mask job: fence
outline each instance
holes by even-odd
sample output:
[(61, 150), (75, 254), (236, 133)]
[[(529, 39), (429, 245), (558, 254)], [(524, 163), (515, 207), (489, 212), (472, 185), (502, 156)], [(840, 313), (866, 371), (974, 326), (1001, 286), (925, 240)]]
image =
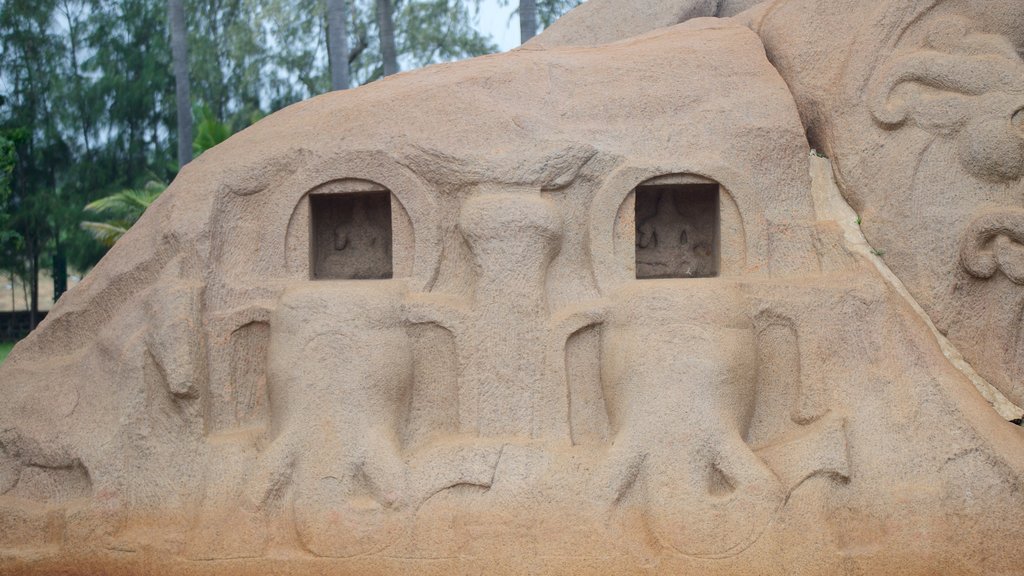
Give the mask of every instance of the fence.
[[(18, 311), (16, 312), (0, 312), (0, 339), (7, 341), (17, 341), (26, 336), (30, 331), (30, 313), (26, 311)], [(37, 325), (46, 317), (47, 311), (41, 311), (37, 313)]]

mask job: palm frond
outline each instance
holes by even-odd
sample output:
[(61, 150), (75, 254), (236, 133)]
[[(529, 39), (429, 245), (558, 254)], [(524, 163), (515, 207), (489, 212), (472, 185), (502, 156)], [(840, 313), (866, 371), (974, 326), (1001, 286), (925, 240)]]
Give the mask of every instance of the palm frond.
[(232, 130), (230, 125), (217, 119), (217, 118), (209, 108), (204, 107), (199, 110), (197, 118), (196, 133), (193, 142), (193, 152), (197, 156), (214, 147), (226, 140), (232, 135)]
[(87, 204), (83, 209), (88, 212), (97, 213), (111, 212), (124, 210), (126, 206), (125, 200), (122, 192), (101, 198)]
[(99, 242), (109, 247), (122, 237), (166, 188), (166, 184), (154, 180), (147, 182), (142, 189), (126, 189), (111, 195), (96, 200), (85, 206), (84, 210), (91, 213), (104, 215), (105, 222), (86, 221), (81, 223), (81, 228), (89, 233)]
[(150, 203), (164, 191), (166, 190), (168, 184), (155, 180), (149, 180), (144, 186), (143, 191), (152, 196), (153, 198)]
[(112, 246), (126, 233), (128, 229), (122, 225), (124, 223), (112, 224), (110, 223), (85, 221), (80, 224), (81, 228), (89, 233), (99, 242), (108, 247)]
[(96, 200), (86, 205), (83, 210), (94, 213), (119, 213), (138, 218), (156, 199), (165, 189), (166, 185), (159, 182), (152, 181), (147, 183), (142, 190), (126, 189), (116, 193)]

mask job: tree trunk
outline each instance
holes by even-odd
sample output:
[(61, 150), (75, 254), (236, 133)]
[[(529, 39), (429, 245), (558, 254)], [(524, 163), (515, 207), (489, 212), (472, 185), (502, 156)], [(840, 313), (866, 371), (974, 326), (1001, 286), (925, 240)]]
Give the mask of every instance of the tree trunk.
[(188, 59), (188, 44), (184, 5), (184, 0), (168, 0), (169, 19), (171, 31), (171, 38), (172, 56), (176, 87), (177, 128), (179, 169), (183, 167), (192, 160), (193, 123), (190, 92), (190, 83)]
[(62, 248), (58, 243), (53, 256), (52, 269), (53, 291), (53, 303), (56, 303), (67, 290), (68, 284), (68, 272), (67, 259)]
[(75, 88), (77, 99), (78, 115), (81, 122), (81, 129), (87, 158), (91, 159), (92, 153), (90, 136), (92, 129), (92, 122), (85, 103), (86, 92), (83, 86), (82, 77), (77, 56), (79, 49), (79, 29), (77, 20), (72, 17), (71, 8), (67, 0), (62, 5), (68, 28), (68, 37), (70, 44), (70, 56)]
[(30, 331), (35, 329), (38, 323), (39, 307), (39, 261), (40, 257), (38, 244), (35, 238), (29, 241), (30, 259), (30, 303), (29, 307)]
[(28, 312), (30, 308), (29, 303), (30, 302), (29, 289), (30, 283), (28, 278), (27, 267), (23, 276), (22, 277), (21, 288), (23, 300), (22, 301), (26, 307), (25, 311)]
[(331, 76), (331, 90), (344, 90), (350, 87), (349, 65), (349, 50), (347, 28), (348, 11), (347, 0), (327, 0), (328, 40), (328, 52)]
[(537, 23), (536, 0), (520, 0), (519, 6), (519, 10), (521, 37), (521, 43), (524, 44), (536, 35), (537, 31)]
[(383, 70), (384, 76), (389, 76), (398, 72), (397, 54), (396, 50), (393, 17), (393, 10), (391, 0), (377, 0), (377, 11), (380, 40), (381, 52), (383, 60)]
[(13, 341), (15, 337), (16, 329), (17, 306), (16, 297), (17, 284), (16, 283), (16, 275), (13, 268), (10, 273), (11, 283), (11, 292), (12, 304), (11, 309), (12, 313), (10, 319), (8, 330), (8, 340)]

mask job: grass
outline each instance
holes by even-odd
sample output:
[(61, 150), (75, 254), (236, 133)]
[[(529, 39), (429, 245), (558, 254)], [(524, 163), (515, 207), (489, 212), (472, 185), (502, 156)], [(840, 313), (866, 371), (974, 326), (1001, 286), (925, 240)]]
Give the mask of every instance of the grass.
[(5, 359), (10, 352), (14, 345), (14, 343), (0, 343), (0, 364), (2, 364)]

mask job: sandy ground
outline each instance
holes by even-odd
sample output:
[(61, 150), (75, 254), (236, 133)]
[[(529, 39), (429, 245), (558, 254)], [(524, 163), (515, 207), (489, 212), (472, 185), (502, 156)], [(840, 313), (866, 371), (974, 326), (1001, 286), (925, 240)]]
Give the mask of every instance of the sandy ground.
[[(28, 303), (25, 297), (28, 292), (27, 287), (23, 287), (22, 282), (16, 278), (13, 286), (10, 276), (2, 275), (0, 279), (0, 312), (15, 310), (28, 310)], [(39, 296), (39, 306), (41, 310), (49, 310), (53, 304), (53, 284), (52, 279), (48, 271), (40, 273)], [(69, 288), (75, 285), (80, 280), (80, 276), (72, 271), (69, 275)], [(13, 293), (13, 309), (12, 306), (12, 291)]]

